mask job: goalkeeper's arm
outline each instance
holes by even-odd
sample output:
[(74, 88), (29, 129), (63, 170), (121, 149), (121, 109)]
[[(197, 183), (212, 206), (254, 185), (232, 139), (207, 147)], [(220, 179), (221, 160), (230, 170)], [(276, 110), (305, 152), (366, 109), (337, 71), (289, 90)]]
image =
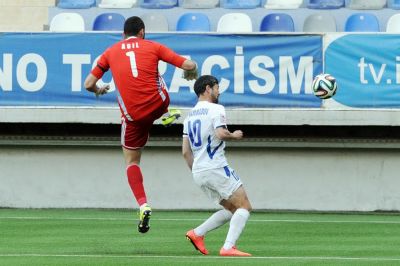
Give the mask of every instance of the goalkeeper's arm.
[(187, 59), (183, 62), (183, 63), (181, 67), (184, 71), (183, 76), (186, 80), (190, 80), (197, 79), (198, 76), (198, 72), (197, 65), (194, 61)]
[(111, 87), (107, 84), (103, 85), (102, 87), (98, 87), (97, 85), (97, 81), (100, 80), (92, 74), (90, 73), (85, 80), (84, 85), (86, 89), (87, 90), (91, 92), (95, 93), (96, 97), (97, 97), (100, 95), (106, 94), (110, 88)]

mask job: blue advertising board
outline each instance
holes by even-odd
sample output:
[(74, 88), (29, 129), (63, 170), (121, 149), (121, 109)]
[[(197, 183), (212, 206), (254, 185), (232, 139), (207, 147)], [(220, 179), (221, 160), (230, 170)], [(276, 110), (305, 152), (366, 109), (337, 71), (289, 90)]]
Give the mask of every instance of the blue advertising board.
[(341, 37), (333, 41), (327, 48), (325, 55), (326, 72), (331, 74), (336, 77), (339, 86), (336, 94), (333, 99), (346, 107), (365, 108), (396, 108), (400, 107), (400, 55), (399, 51), (400, 43), (400, 39), (398, 35), (388, 34), (350, 34)]
[[(317, 108), (321, 106), (321, 100), (312, 94), (311, 83), (314, 75), (322, 72), (322, 35), (250, 35), (186, 34), (167, 33), (163, 34), (148, 34), (147, 38), (164, 44), (180, 54), (197, 62), (201, 74), (212, 74), (220, 80), (221, 104), (233, 107), (256, 107), (265, 108), (294, 107)], [(104, 76), (101, 82), (110, 83), (112, 88), (110, 93), (97, 99), (83, 88), (84, 79), (103, 51), (109, 46), (121, 39), (121, 34), (99, 33), (2, 33), (0, 37), (0, 106), (116, 106), (116, 89), (109, 72)], [(186, 107), (193, 106), (196, 101), (196, 97), (193, 91), (193, 81), (187, 81), (182, 78), (182, 69), (161, 62), (158, 69), (163, 76), (169, 89), (172, 105)]]

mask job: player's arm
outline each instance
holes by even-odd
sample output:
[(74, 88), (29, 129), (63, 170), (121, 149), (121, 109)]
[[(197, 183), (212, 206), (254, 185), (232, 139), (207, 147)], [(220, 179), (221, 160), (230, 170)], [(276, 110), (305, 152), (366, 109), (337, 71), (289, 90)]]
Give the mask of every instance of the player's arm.
[(194, 61), (187, 59), (183, 62), (183, 63), (181, 67), (184, 71), (183, 76), (186, 80), (193, 80), (198, 78), (198, 72), (197, 65)]
[(219, 127), (215, 129), (215, 133), (218, 139), (225, 141), (230, 140), (239, 140), (243, 138), (243, 132), (240, 130), (236, 130), (232, 132), (231, 132), (225, 127)]
[(91, 73), (86, 77), (84, 84), (84, 85), (86, 89), (87, 90), (96, 94), (96, 96), (102, 95), (107, 93), (110, 88), (108, 84), (106, 84), (101, 87), (97, 86), (97, 82), (99, 79)]
[(106, 94), (110, 88), (111, 87), (107, 84), (106, 84), (101, 87), (97, 86), (97, 81), (102, 78), (105, 72), (109, 71), (109, 66), (107, 58), (107, 54), (109, 50), (106, 50), (102, 55), (95, 66), (85, 79), (84, 86), (87, 90), (96, 94), (96, 97), (100, 95)]
[(176, 53), (174, 51), (163, 45), (160, 45), (159, 49), (160, 47), (159, 53), (161, 57), (162, 60), (166, 62), (174, 65), (184, 70), (183, 76), (186, 80), (190, 80), (197, 79), (198, 75), (197, 65), (195, 61), (188, 59), (187, 59)]
[(183, 137), (182, 150), (182, 154), (187, 164), (190, 169), (191, 170), (192, 170), (193, 160), (193, 154), (190, 145), (188, 136), (187, 135)]

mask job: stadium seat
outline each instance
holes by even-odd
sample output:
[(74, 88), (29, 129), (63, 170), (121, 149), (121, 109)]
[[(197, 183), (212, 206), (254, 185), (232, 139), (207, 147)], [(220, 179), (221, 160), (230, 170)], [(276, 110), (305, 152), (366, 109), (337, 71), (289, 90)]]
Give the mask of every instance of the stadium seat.
[(255, 8), (260, 7), (261, 3), (261, 1), (259, 0), (220, 0), (220, 7), (228, 9), (244, 9)]
[(400, 0), (388, 0), (387, 5), (389, 8), (394, 9), (400, 9)]
[(210, 31), (210, 22), (208, 16), (202, 13), (184, 13), (178, 20), (176, 30), (179, 31), (195, 31), (206, 32)]
[(96, 6), (96, 0), (59, 0), (58, 4), (57, 5), (58, 8), (69, 9), (84, 9), (94, 7)]
[(357, 13), (349, 16), (345, 23), (345, 32), (379, 32), (379, 23), (377, 18), (375, 15), (368, 13)]
[(99, 8), (131, 8), (137, 5), (137, 0), (102, 0), (98, 5)]
[(388, 20), (386, 28), (386, 32), (391, 33), (400, 33), (400, 14), (393, 14)]
[(167, 31), (169, 30), (169, 26), (167, 18), (163, 15), (159, 13), (147, 13), (140, 16), (142, 19), (145, 25), (146, 32), (152, 31), (155, 32), (162, 32)]
[(345, 6), (345, 0), (308, 0), (307, 8), (314, 9), (335, 9), (340, 8)]
[(80, 14), (76, 13), (64, 12), (66, 13), (60, 13), (54, 16), (51, 21), (49, 26), (49, 30), (51, 31), (58, 32), (81, 32), (85, 31), (85, 23), (83, 18)]
[(346, 7), (350, 8), (351, 9), (381, 9), (385, 7), (386, 5), (386, 0), (346, 0)]
[(252, 21), (250, 17), (246, 14), (244, 13), (229, 13), (222, 15), (218, 21), (217, 28), (217, 32), (221, 32), (240, 33), (252, 32)]
[(260, 27), (260, 31), (279, 32), (294, 32), (294, 23), (292, 18), (290, 15), (282, 13), (273, 13), (265, 16), (262, 21)]
[(118, 13), (104, 13), (97, 16), (94, 21), (92, 30), (96, 31), (123, 31), (124, 27), (125, 17)]
[(286, 1), (278, 0), (266, 0), (264, 7), (268, 9), (295, 9), (300, 8), (303, 4), (303, 0), (284, 0)]
[(179, 0), (179, 6), (183, 8), (214, 8), (218, 6), (219, 4), (219, 0)]
[(334, 17), (328, 13), (323, 12), (325, 13), (315, 13), (308, 16), (305, 20), (303, 26), (303, 32), (335, 32), (337, 31), (337, 27), (336, 22)]
[(173, 7), (177, 6), (178, 1), (176, 0), (140, 0), (139, 6), (142, 8), (157, 9), (173, 8)]

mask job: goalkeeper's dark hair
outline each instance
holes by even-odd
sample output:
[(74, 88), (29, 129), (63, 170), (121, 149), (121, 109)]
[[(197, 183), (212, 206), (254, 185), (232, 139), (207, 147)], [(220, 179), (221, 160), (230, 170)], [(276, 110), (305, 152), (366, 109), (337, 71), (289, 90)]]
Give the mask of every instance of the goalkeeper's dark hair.
[(194, 84), (194, 90), (197, 96), (205, 92), (207, 86), (208, 84), (211, 88), (212, 87), (217, 84), (218, 84), (218, 80), (213, 76), (209, 75), (203, 75), (198, 78)]
[(145, 28), (144, 22), (143, 21), (140, 17), (136, 16), (132, 16), (127, 19), (124, 24), (124, 34), (127, 36), (136, 36), (140, 31), (141, 30)]

